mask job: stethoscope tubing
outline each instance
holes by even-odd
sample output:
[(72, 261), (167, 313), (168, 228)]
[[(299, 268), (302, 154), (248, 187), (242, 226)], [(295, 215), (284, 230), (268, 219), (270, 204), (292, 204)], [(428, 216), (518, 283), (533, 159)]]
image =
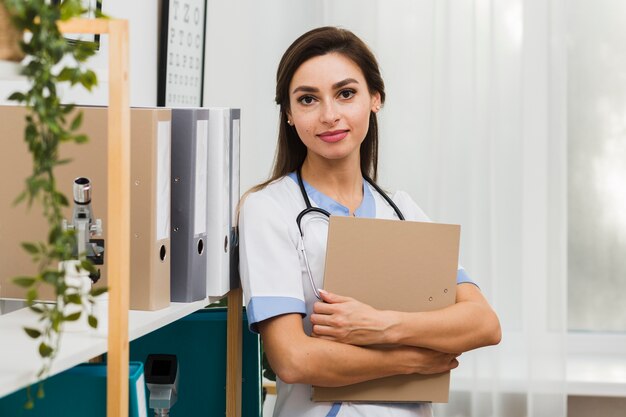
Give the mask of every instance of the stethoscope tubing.
[[(296, 172), (299, 187), (306, 206), (306, 208), (299, 213), (296, 219), (297, 224), (300, 234), (300, 251), (302, 252), (311, 287), (317, 299), (321, 300), (321, 296), (317, 288), (313, 279), (312, 273), (306, 252), (304, 242), (304, 236), (301, 224), (302, 218), (309, 213), (319, 213), (329, 219), (331, 215), (328, 211), (318, 207), (312, 207), (304, 186), (301, 174), (301, 170), (299, 167)], [(400, 220), (406, 220), (400, 210), (390, 197), (372, 180), (365, 175), (364, 178), (387, 202), (394, 210)]]

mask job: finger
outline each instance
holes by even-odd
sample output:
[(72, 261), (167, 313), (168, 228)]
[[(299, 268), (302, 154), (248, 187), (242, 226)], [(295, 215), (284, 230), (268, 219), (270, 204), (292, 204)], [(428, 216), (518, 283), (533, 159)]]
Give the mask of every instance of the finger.
[(311, 323), (314, 325), (324, 325), (329, 327), (333, 327), (331, 325), (330, 315), (321, 314), (312, 314), (310, 318)]
[(314, 313), (323, 314), (327, 314), (327, 315), (336, 313), (337, 311), (336, 307), (333, 306), (333, 304), (329, 304), (324, 302), (316, 302), (313, 307), (313, 309)]
[(352, 298), (343, 296), (329, 292), (325, 290), (319, 289), (320, 297), (321, 295), (322, 300), (328, 303), (338, 303), (347, 302), (352, 300)]
[(314, 325), (313, 327), (313, 331), (318, 337), (323, 338), (328, 338), (337, 339), (338, 335), (336, 329), (332, 327), (324, 325)]

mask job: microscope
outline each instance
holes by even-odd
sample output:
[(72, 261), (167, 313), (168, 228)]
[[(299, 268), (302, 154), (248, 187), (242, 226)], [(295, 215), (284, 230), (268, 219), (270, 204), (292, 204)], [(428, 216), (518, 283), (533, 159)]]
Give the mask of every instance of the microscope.
[(149, 401), (149, 407), (155, 410), (155, 417), (169, 417), (169, 411), (176, 402), (178, 395), (178, 385), (179, 369), (176, 355), (168, 354), (150, 354), (147, 358), (145, 368), (145, 379), (147, 387), (150, 392)]
[[(74, 180), (73, 187), (73, 195), (74, 205), (71, 223), (63, 219), (63, 230), (74, 230), (76, 235), (76, 246), (73, 253), (76, 259), (88, 259), (95, 265), (103, 265), (105, 248), (104, 239), (96, 239), (93, 237), (98, 237), (102, 235), (102, 223), (101, 219), (94, 219), (93, 212), (91, 206), (91, 184), (89, 179), (84, 177), (79, 177)], [(90, 278), (94, 284), (100, 277), (100, 271), (98, 268), (96, 273), (90, 273)]]

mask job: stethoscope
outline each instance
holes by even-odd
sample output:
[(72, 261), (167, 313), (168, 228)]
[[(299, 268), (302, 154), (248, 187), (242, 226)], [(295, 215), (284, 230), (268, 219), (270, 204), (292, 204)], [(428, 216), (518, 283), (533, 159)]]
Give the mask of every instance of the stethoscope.
[[(331, 215), (328, 211), (318, 207), (312, 207), (306, 191), (304, 185), (301, 174), (301, 168), (298, 168), (296, 172), (299, 187), (306, 206), (306, 208), (299, 213), (296, 219), (297, 224), (300, 234), (300, 250), (302, 253), (305, 263), (311, 287), (317, 299), (321, 300), (321, 296), (314, 282), (310, 266), (305, 249), (303, 228), (301, 223), (304, 216), (313, 213), (317, 213), (322, 215), (324, 219), (328, 222)], [(366, 176), (364, 178), (385, 200), (393, 209), (400, 220), (405, 220), (403, 214), (394, 202), (373, 180)]]

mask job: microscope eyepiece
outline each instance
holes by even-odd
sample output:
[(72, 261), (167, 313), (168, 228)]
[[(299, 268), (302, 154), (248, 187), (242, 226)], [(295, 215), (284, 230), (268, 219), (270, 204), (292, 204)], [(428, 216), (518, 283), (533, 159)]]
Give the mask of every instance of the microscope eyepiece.
[(90, 179), (83, 177), (79, 177), (74, 180), (73, 189), (73, 197), (75, 203), (83, 205), (90, 204), (91, 200), (91, 188)]

